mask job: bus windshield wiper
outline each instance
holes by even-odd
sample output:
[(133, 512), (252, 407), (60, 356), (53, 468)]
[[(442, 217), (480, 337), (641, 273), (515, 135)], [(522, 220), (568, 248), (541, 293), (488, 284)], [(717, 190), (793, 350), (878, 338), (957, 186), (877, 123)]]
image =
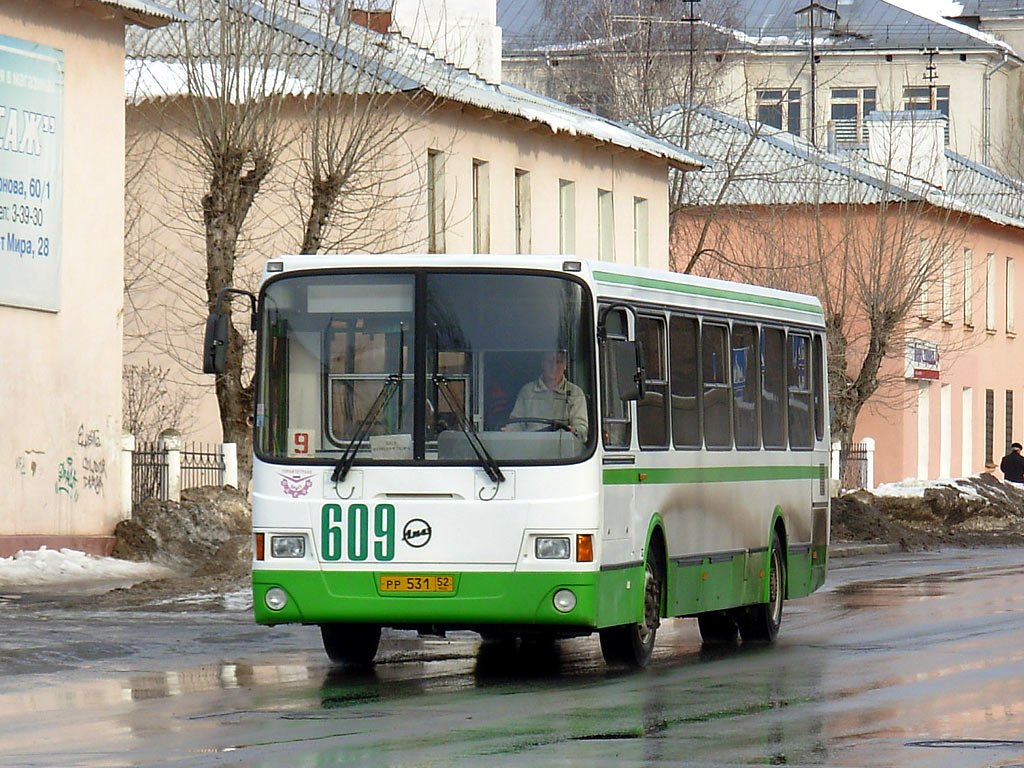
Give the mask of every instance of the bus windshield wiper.
[(448, 379), (440, 374), (433, 374), (433, 381), (438, 390), (442, 393), (449, 408), (455, 415), (463, 432), (477, 456), (483, 468), (490, 479), (496, 483), (504, 482), (505, 478), (497, 462), (486, 448), (475, 426), (463, 413), (450, 389)]
[(358, 425), (355, 434), (346, 447), (344, 452), (337, 462), (331, 475), (331, 481), (336, 483), (344, 481), (353, 464), (359, 449), (367, 437), (372, 426), (381, 412), (402, 384), (402, 374), (390, 374), (374, 402)]

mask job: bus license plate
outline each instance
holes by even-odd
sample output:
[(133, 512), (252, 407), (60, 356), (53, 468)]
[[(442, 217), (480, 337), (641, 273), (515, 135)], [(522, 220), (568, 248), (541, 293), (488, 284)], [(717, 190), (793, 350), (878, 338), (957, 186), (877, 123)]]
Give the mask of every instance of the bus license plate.
[(379, 575), (380, 591), (385, 592), (445, 593), (454, 591), (454, 577), (450, 575)]

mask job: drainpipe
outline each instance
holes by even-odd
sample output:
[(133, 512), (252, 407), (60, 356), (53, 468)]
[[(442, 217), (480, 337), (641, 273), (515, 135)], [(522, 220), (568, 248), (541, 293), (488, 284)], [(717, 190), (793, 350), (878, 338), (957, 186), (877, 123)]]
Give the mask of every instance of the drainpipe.
[(986, 71), (983, 77), (984, 84), (983, 89), (983, 162), (986, 166), (990, 164), (991, 144), (991, 77), (1001, 69), (1008, 63), (1008, 56), (1003, 52), (1001, 61), (990, 70)]

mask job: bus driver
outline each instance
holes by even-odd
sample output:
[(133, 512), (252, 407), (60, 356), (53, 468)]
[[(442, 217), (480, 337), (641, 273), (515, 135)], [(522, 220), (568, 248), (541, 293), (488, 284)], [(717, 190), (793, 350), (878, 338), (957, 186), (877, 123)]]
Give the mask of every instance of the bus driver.
[(503, 431), (534, 431), (563, 427), (585, 442), (588, 434), (588, 422), (586, 402), (582, 389), (565, 378), (566, 353), (562, 350), (545, 353), (541, 365), (541, 376), (521, 387), (509, 417), (509, 424), (503, 427)]

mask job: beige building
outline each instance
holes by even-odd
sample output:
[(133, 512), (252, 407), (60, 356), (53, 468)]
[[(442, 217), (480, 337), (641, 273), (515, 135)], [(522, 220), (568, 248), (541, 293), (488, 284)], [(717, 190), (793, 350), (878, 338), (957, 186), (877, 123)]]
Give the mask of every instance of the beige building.
[[(388, 36), (354, 29), (346, 40), (349, 56), (385, 49), (387, 71), (402, 82), (402, 93), (387, 100), (380, 119), (401, 140), (391, 143), (377, 170), (381, 183), (373, 213), (355, 222), (335, 222), (324, 247), (344, 252), (557, 253), (668, 268), (668, 172), (699, 167), (699, 160), (680, 149), (597, 116), (501, 81), (500, 30), (495, 24), (494, 3), (396, 0), (391, 11), (368, 14), (374, 28), (393, 30)], [(171, 120), (191, 98), (169, 52), (176, 29), (167, 28), (138, 50), (129, 50), (129, 131), (140, 148), (136, 192), (128, 200), (139, 209), (139, 280), (129, 287), (126, 347), (130, 364), (150, 364), (166, 372), (170, 396), (186, 399), (177, 424), (190, 440), (220, 440), (222, 432), (211, 378), (200, 373), (202, 327), (207, 313), (200, 197), (206, 189), (203, 176), (183, 162), (179, 140), (189, 128)], [(289, 139), (244, 223), (234, 284), (251, 289), (266, 258), (298, 251), (303, 238), (302, 209), (310, 97), (316, 86), (296, 73), (280, 112), (282, 133)], [(295, 19), (307, 31), (324, 20), (315, 16)], [(313, 45), (301, 52), (308, 58), (324, 55)], [(444, 19), (443, 26), (422, 25), (422, 20)]]
[(89, 551), (103, 551), (113, 543), (109, 535), (122, 515), (121, 478), (121, 404), (124, 121), (123, 68), (125, 24), (148, 28), (168, 23), (176, 14), (148, 0), (83, 1), (72, 4), (37, 0), (1, 0), (0, 5), (0, 323), (0, 525), (0, 557), (24, 548), (68, 546)]

